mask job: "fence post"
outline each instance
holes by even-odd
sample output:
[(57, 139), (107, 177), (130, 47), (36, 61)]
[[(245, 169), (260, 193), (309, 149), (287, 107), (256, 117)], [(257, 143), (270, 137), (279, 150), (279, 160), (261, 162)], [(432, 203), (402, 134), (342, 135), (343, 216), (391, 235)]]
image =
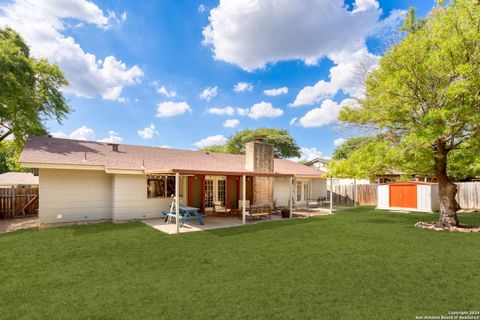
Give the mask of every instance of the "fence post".
[(12, 218), (15, 218), (16, 214), (16, 190), (15, 186), (12, 186), (12, 214)]

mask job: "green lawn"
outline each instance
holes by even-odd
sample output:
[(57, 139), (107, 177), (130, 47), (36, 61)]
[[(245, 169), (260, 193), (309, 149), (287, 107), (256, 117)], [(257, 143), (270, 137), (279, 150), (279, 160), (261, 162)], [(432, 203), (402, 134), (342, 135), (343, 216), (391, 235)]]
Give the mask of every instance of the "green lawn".
[[(266, 223), (250, 226), (169, 236), (137, 222), (116, 225), (104, 224), (38, 230), (26, 230), (0, 236), (0, 319), (7, 319), (144, 319), (148, 318), (187, 319), (259, 319), (415, 319), (415, 315), (441, 315), (451, 311), (480, 309), (480, 234), (455, 234), (418, 229), (412, 225), (419, 220), (430, 221), (438, 217), (426, 214), (404, 214), (383, 212), (364, 207), (338, 213), (331, 216)], [(480, 225), (480, 213), (461, 215), (462, 223)]]

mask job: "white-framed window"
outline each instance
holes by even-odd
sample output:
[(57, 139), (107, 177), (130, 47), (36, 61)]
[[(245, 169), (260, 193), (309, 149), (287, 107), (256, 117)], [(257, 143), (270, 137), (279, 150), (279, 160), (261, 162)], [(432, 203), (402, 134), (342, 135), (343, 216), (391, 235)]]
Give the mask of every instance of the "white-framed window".
[[(175, 195), (175, 176), (149, 175), (147, 177), (147, 198), (169, 198), (173, 195)], [(179, 196), (183, 196), (183, 176), (180, 179), (180, 192)]]

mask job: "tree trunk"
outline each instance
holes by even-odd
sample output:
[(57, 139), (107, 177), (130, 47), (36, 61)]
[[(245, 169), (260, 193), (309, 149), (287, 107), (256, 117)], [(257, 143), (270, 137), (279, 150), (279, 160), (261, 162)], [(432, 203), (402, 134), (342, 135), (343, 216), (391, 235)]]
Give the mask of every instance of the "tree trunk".
[(445, 146), (445, 142), (441, 141), (437, 143), (436, 149), (435, 174), (439, 187), (440, 213), (440, 218), (437, 225), (438, 227), (443, 228), (458, 226), (459, 223), (457, 213), (460, 207), (455, 198), (457, 191), (457, 185), (451, 182), (447, 174), (447, 158), (448, 152)]

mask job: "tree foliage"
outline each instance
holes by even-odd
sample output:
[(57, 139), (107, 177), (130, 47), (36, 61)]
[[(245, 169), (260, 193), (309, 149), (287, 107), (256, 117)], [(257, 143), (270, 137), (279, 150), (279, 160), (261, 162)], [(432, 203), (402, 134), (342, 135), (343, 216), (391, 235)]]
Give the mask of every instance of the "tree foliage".
[(13, 134), (20, 144), (29, 135), (37, 135), (46, 134), (44, 123), (47, 119), (53, 118), (60, 122), (67, 114), (69, 109), (60, 89), (68, 84), (58, 66), (52, 65), (43, 59), (38, 60), (30, 56), (30, 50), (21, 36), (11, 28), (0, 29), (0, 142)]
[(21, 169), (19, 163), (19, 157), (22, 150), (22, 145), (12, 140), (5, 140), (0, 142), (0, 173), (16, 171), (22, 171), (25, 169)]
[(456, 213), (458, 206), (455, 200), (456, 186), (451, 182), (452, 178), (468, 174), (479, 175), (478, 157), (480, 149), (480, 7), (475, 0), (455, 0), (446, 6), (440, 5), (432, 11), (431, 15), (417, 24), (412, 16), (406, 20), (406, 34), (403, 40), (389, 50), (380, 61), (380, 67), (368, 75), (366, 83), (366, 96), (358, 101), (360, 107), (347, 107), (342, 110), (339, 117), (344, 122), (372, 129), (378, 134), (377, 138), (351, 153), (347, 160), (343, 160), (334, 165), (336, 171), (350, 173), (355, 175), (366, 174), (387, 167), (395, 167), (407, 173), (434, 173), (438, 180), (440, 189), (441, 211), (440, 226), (448, 226), (458, 224)]
[(357, 136), (348, 139), (341, 144), (342, 145), (337, 146), (333, 152), (332, 159), (335, 160), (343, 160), (348, 159), (348, 158), (352, 152), (359, 149), (360, 148), (369, 141), (370, 138), (366, 136)]
[(245, 154), (245, 144), (248, 142), (254, 141), (259, 138), (261, 138), (266, 142), (274, 145), (274, 154), (276, 158), (293, 158), (300, 157), (300, 149), (295, 140), (289, 133), (288, 130), (275, 129), (271, 128), (259, 128), (257, 129), (246, 129), (239, 131), (233, 136), (228, 139), (226, 145), (222, 146), (217, 145), (204, 148), (201, 149), (202, 151), (217, 152), (236, 154)]

